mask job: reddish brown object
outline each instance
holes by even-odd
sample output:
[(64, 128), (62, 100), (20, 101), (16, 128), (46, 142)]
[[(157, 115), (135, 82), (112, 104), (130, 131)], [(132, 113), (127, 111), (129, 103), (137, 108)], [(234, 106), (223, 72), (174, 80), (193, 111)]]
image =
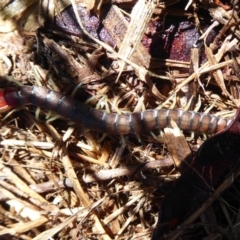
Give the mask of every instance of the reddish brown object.
[(177, 34), (176, 32), (173, 39), (173, 40), (171, 44), (171, 49), (169, 58), (172, 59), (180, 61), (189, 61), (190, 52), (193, 47), (197, 42), (200, 35), (192, 23), (187, 21), (181, 21), (179, 25)]
[(7, 107), (8, 107), (8, 106), (5, 100), (4, 95), (4, 90), (2, 89), (0, 89), (0, 109), (4, 109), (3, 110)]
[[(174, 120), (182, 130), (204, 133), (215, 133), (221, 131), (226, 128), (229, 123), (229, 120), (219, 118), (213, 115), (200, 113), (196, 112), (184, 111), (176, 109), (172, 110), (160, 109), (147, 110), (143, 112), (139, 112), (131, 114), (124, 114), (106, 113), (106, 112), (94, 109), (74, 99), (59, 92), (53, 91), (44, 87), (34, 86), (25, 86), (15, 90), (11, 89), (7, 89), (1, 93), (2, 102), (9, 106), (14, 107), (22, 105), (31, 104), (35, 106), (42, 107), (48, 110), (53, 111), (64, 117), (84, 126), (86, 128), (107, 133), (124, 135), (127, 134), (134, 134), (147, 133), (156, 129), (161, 129), (170, 125), (170, 119)], [(4, 105), (2, 105), (2, 109), (4, 112)]]
[(5, 93), (8, 91), (0, 88), (0, 112), (5, 112), (11, 109), (13, 106), (9, 106), (7, 102), (6, 101), (5, 97)]
[[(161, 31), (161, 24), (153, 23), (156, 25), (150, 27), (151, 32), (150, 36), (143, 38), (144, 44), (145, 47), (149, 48), (148, 43), (151, 42), (150, 48), (150, 52), (153, 57), (163, 59), (167, 58), (172, 60), (183, 61), (190, 61), (190, 52), (193, 47), (197, 42), (200, 36), (196, 28), (192, 22), (188, 21), (183, 18), (175, 17), (167, 17), (164, 27), (166, 28)], [(154, 34), (154, 27), (156, 30)]]
[[(92, 36), (97, 39), (99, 39), (113, 46), (116, 44), (106, 29), (102, 26), (100, 21), (93, 13), (89, 11), (88, 12), (86, 8), (79, 6), (77, 6), (77, 10), (80, 17), (83, 25), (87, 32)], [(56, 27), (61, 30), (72, 35), (81, 36), (83, 35), (83, 32), (78, 23), (73, 10), (72, 6), (70, 6), (63, 11), (62, 10), (61, 16), (57, 17), (55, 22), (56, 26), (52, 25), (49, 26), (56, 28), (54, 27)]]

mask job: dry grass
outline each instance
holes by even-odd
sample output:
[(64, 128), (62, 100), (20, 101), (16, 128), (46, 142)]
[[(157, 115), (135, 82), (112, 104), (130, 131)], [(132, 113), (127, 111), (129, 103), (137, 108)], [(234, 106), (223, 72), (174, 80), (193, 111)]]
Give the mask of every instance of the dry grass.
[[(93, 27), (99, 23), (97, 17), (88, 18), (88, 12), (79, 6), (70, 10), (63, 7), (69, 3), (42, 5), (36, 1), (27, 2), (14, 1), (15, 7), (4, 5), (0, 9), (0, 82), (2, 88), (19, 85), (41, 85), (70, 95), (75, 88), (75, 97), (93, 107), (110, 112), (122, 113), (135, 112), (156, 108), (178, 108), (209, 112), (224, 117), (232, 117), (239, 104), (240, 53), (239, 2), (211, 4), (205, 1), (194, 3), (185, 12), (181, 3), (170, 2), (157, 4), (153, 2), (144, 3), (139, 1), (131, 15), (121, 12), (121, 8), (131, 13), (133, 2), (121, 2), (120, 7), (112, 6), (104, 22), (106, 30), (101, 32), (102, 40), (97, 39), (97, 32)], [(180, 175), (177, 167), (184, 156), (174, 156), (164, 139), (162, 130), (140, 136), (125, 136), (109, 135), (85, 129), (53, 113), (31, 106), (23, 106), (1, 114), (0, 139), (1, 156), (0, 167), (0, 239), (84, 239), (149, 239), (157, 222), (158, 210), (165, 192)], [(231, 188), (223, 193), (207, 210), (202, 209), (198, 214), (203, 214), (196, 222), (188, 222), (190, 227), (182, 239), (221, 239), (239, 239), (239, 177), (234, 183), (230, 181)], [(186, 133), (179, 141), (187, 141), (194, 153), (204, 141), (203, 136)], [(162, 41), (151, 50), (156, 59), (152, 58), (147, 49), (156, 36), (165, 41), (168, 57), (163, 56)], [(93, 1), (84, 3), (100, 17), (106, 10), (105, 1), (98, 5)], [(180, 20), (183, 28), (177, 28), (172, 36), (170, 28), (166, 31), (172, 16), (185, 18), (172, 22), (174, 27)], [(190, 49), (199, 37), (202, 51), (191, 53)], [(76, 9), (82, 16), (77, 23), (68, 19)], [(191, 22), (195, 33), (183, 29), (187, 21)], [(76, 27), (79, 23), (86, 29), (82, 32)], [(66, 15), (59, 15), (64, 8)], [(203, 60), (198, 62), (197, 53)], [(56, 27), (55, 23), (61, 25), (62, 29)], [(172, 48), (167, 47), (168, 43), (172, 43)], [(172, 42), (171, 36), (178, 40)], [(202, 33), (195, 38), (196, 32)], [(60, 24), (66, 20), (67, 25)], [(55, 13), (59, 18), (54, 20)], [(67, 18), (67, 11), (71, 12)]]

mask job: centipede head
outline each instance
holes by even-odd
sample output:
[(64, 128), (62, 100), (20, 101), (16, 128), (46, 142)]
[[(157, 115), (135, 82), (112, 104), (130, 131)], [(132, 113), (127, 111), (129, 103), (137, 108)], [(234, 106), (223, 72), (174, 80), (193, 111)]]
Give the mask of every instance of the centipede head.
[(0, 113), (6, 112), (13, 108), (13, 107), (8, 105), (5, 98), (5, 89), (0, 88)]

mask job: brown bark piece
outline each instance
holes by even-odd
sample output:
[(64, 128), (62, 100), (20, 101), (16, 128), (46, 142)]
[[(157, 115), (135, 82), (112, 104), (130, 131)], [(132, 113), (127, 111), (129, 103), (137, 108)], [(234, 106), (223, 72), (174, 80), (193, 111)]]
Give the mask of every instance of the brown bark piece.
[[(103, 23), (104, 26), (115, 41), (117, 46), (119, 47), (119, 54), (126, 58), (131, 59), (131, 61), (135, 63), (139, 66), (143, 67), (147, 69), (149, 68), (151, 57), (146, 48), (142, 45), (140, 41), (144, 33), (145, 28), (143, 25), (140, 32), (135, 34), (136, 35), (135, 40), (132, 38), (127, 38), (135, 33), (131, 30), (137, 27), (135, 26), (129, 26), (129, 24), (118, 7), (113, 5), (109, 11)], [(153, 83), (149, 76), (145, 75), (144, 79), (140, 75), (140, 79), (144, 80), (148, 85), (152, 93), (155, 97), (161, 101), (167, 99), (161, 94)], [(151, 15), (148, 19), (145, 19), (147, 25), (149, 21), (152, 14), (153, 13), (147, 13)], [(125, 44), (130, 52), (124, 52)], [(140, 13), (134, 18), (141, 19), (141, 13)], [(135, 20), (135, 24), (141, 24)], [(134, 43), (134, 46), (131, 46), (131, 43)], [(128, 42), (128, 45), (123, 42)], [(125, 37), (128, 39), (124, 41)], [(135, 50), (132, 53), (131, 50)], [(135, 72), (140, 72), (139, 70)]]
[[(128, 30), (128, 26), (129, 24), (118, 7), (114, 4), (110, 9), (103, 23), (104, 26), (110, 34), (114, 39), (116, 43), (117, 47), (122, 49), (121, 51), (123, 51), (123, 49), (122, 45), (123, 45), (124, 38)], [(141, 66), (148, 68), (150, 63), (150, 55), (145, 47), (139, 42), (136, 47), (135, 49), (136, 49), (131, 58), (131, 60)], [(132, 35), (135, 33), (131, 33)], [(120, 53), (120, 49), (119, 52)]]
[(187, 161), (188, 159), (192, 159), (192, 154), (187, 142), (184, 136), (178, 127), (175, 122), (171, 121), (171, 125), (173, 126), (173, 129), (169, 128), (165, 128), (164, 130), (165, 134), (165, 142), (167, 146), (167, 148), (172, 157), (176, 167), (181, 169), (180, 170), (180, 171), (183, 170), (184, 166), (182, 165), (183, 161)]
[(94, 72), (96, 64), (97, 64), (99, 57), (101, 57), (101, 49), (96, 49), (89, 58), (86, 64), (87, 65), (82, 66), (69, 54), (63, 49), (55, 42), (52, 40), (46, 38), (45, 37), (44, 42), (48, 48), (49, 48), (60, 56), (69, 66), (73, 66), (73, 67), (77, 72), (78, 82), (82, 82), (83, 81), (87, 78), (89, 79), (91, 75), (93, 79), (94, 78), (98, 77)]

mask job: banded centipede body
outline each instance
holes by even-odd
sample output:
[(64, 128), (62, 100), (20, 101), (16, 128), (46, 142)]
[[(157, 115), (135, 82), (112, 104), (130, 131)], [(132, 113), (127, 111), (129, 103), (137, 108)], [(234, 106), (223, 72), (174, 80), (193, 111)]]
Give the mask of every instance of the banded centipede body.
[(82, 125), (86, 128), (99, 131), (106, 133), (123, 135), (130, 134), (139, 134), (144, 133), (158, 129), (162, 129), (170, 124), (170, 118), (176, 122), (180, 129), (191, 132), (195, 132), (212, 134), (223, 130), (229, 125), (230, 120), (220, 118), (210, 114), (205, 114), (197, 112), (185, 111), (177, 109), (172, 110), (160, 109), (146, 110), (146, 111), (129, 114), (124, 114), (108, 113), (104, 111), (97, 110), (80, 102), (75, 99), (58, 92), (49, 89), (45, 87), (35, 86), (24, 86), (17, 89), (12, 89), (8, 88), (0, 92), (0, 112), (10, 108), (29, 104), (53, 111), (66, 118), (71, 120), (76, 123)]

